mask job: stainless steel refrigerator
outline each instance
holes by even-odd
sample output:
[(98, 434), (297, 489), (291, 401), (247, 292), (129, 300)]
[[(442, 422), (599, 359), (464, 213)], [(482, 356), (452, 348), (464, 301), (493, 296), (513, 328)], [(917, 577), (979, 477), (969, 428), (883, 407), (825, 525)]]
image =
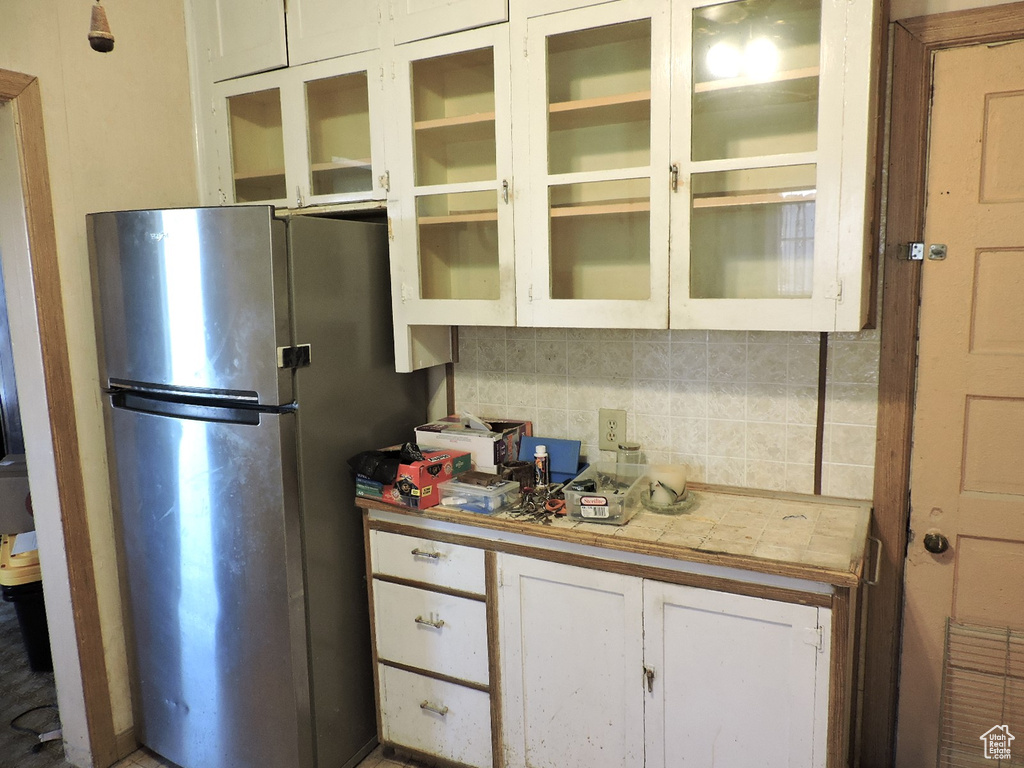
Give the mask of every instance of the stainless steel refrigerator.
[(362, 528), (346, 459), (359, 451), (406, 440), (426, 415), (426, 382), (421, 375), (394, 373), (386, 229), (382, 224), (299, 217), (279, 221), (268, 206), (96, 213), (88, 216), (102, 387), (132, 661), (136, 735), (141, 743), (184, 768), (337, 768), (355, 765), (376, 743)]

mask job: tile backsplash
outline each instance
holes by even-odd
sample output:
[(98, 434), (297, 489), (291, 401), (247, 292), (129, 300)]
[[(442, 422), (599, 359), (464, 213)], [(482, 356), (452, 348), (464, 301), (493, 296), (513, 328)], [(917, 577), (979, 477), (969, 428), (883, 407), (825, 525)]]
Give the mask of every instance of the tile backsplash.
[[(627, 411), (627, 439), (640, 443), (649, 462), (687, 464), (694, 481), (809, 493), (813, 491), (817, 415), (820, 335), (816, 333), (459, 327), (459, 361), (455, 366), (455, 409), (485, 418), (531, 419), (536, 435), (579, 439), (589, 460), (614, 460), (614, 454), (598, 450), (598, 408), (613, 408)], [(823, 442), (822, 490), (823, 494), (868, 499), (872, 492), (879, 347), (877, 330), (829, 335)]]

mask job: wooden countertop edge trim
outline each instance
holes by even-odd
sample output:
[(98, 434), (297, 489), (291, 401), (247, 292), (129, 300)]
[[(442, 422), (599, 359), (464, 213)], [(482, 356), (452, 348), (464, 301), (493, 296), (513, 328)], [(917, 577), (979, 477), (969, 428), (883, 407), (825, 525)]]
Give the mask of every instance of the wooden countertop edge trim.
[(495, 519), (482, 515), (437, 507), (419, 510), (358, 497), (355, 504), (365, 510), (389, 511), (415, 518), (421, 518), (497, 531), (526, 535), (545, 539), (579, 544), (649, 556), (748, 570), (756, 572), (830, 584), (839, 587), (853, 587), (859, 585), (863, 566), (863, 557), (854, 563), (847, 572), (815, 566), (766, 560), (744, 555), (702, 552), (677, 545), (661, 544), (607, 535), (583, 532), (531, 523)]

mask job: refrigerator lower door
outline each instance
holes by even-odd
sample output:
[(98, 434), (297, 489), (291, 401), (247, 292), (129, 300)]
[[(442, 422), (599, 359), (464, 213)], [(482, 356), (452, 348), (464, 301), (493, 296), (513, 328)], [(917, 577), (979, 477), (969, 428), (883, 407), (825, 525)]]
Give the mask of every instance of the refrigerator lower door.
[(112, 440), (130, 611), (131, 643), (136, 669), (136, 733), (142, 743), (184, 768), (311, 768), (313, 763), (299, 513), (294, 445), (294, 414), (259, 413), (254, 424), (252, 411), (239, 421), (180, 418), (113, 406), (109, 397), (106, 406)]

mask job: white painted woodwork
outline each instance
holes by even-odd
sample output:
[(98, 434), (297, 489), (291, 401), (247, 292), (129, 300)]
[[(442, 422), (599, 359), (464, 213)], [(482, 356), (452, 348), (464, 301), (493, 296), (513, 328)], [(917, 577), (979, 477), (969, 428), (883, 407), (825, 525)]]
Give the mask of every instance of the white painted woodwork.
[(390, 23), (393, 42), (399, 44), (428, 38), (506, 21), (508, 20), (508, 0), (385, 0), (390, 2)]
[(488, 684), (488, 666), (486, 608), (483, 601), (467, 599), (375, 579), (373, 586), (376, 646), (379, 660), (398, 663), (484, 685)]
[[(679, 167), (679, 184), (671, 199), (671, 285), (670, 328), (854, 331), (865, 324), (870, 277), (867, 271), (865, 221), (873, 144), (871, 90), (877, 65), (877, 47), (872, 42), (879, 26), (876, 11), (868, 2), (845, 3), (829, 0), (822, 4), (820, 57), (817, 62), (802, 62), (774, 78), (790, 91), (817, 75), (817, 142), (808, 153), (795, 133), (792, 144), (801, 148), (787, 153), (776, 129), (763, 132), (771, 153), (726, 160), (691, 160), (692, 122), (681, 118), (672, 121), (671, 163)], [(782, 283), (784, 256), (780, 245), (776, 262), (754, 263), (735, 262), (735, 279), (748, 279), (760, 269), (766, 270), (761, 285), (739, 286), (737, 296), (703, 297), (691, 282), (691, 248), (705, 248), (691, 239), (692, 174), (763, 168), (789, 168), (810, 163), (816, 165), (812, 273), (809, 296), (801, 290), (788, 296)], [(694, 9), (708, 3), (676, 0), (672, 12), (674, 50), (672, 103), (674, 116), (691, 113), (692, 65), (691, 49), (680, 42), (692, 40)], [(728, 263), (731, 253), (724, 253), (714, 264)], [(750, 84), (738, 79), (728, 84), (733, 88)], [(748, 143), (756, 144), (758, 138), (749, 136)], [(768, 201), (748, 200), (754, 206)], [(708, 90), (698, 83), (698, 92)]]
[[(384, 170), (384, 136), (377, 123), (383, 121), (383, 74), (378, 50), (260, 74), (216, 84), (213, 88), (214, 110), (208, 124), (207, 137), (220, 159), (220, 186), (222, 199), (228, 203), (267, 202), (283, 208), (384, 199), (385, 193), (381, 180)], [(329, 164), (311, 162), (311, 148), (314, 141), (336, 168), (344, 165), (363, 166), (370, 182), (370, 189), (315, 194), (311, 174)], [(309, 94), (316, 94), (316, 85), (330, 79), (351, 75), (365, 80), (365, 94), (359, 91), (354, 111), (334, 104), (337, 114), (326, 113), (309, 102)], [(241, 195), (239, 182), (255, 184), (260, 178), (284, 176), (284, 194)], [(361, 155), (352, 162), (343, 157), (333, 158), (321, 144), (332, 139), (353, 144), (359, 149), (348, 153)], [(233, 113), (237, 100), (249, 98), (251, 94), (265, 94), (263, 110), (250, 109), (244, 114)], [(355, 142), (344, 131), (359, 132)], [(310, 124), (311, 115), (319, 115), (317, 125)], [(269, 108), (271, 101), (278, 111), (271, 116)]]
[(287, 13), (287, 36), (289, 64), (296, 65), (380, 48), (381, 13), (380, 0), (288, 0)]
[(646, 692), (646, 768), (660, 768), (681, 764), (707, 765), (722, 764), (738, 768), (772, 766), (792, 768), (825, 768), (830, 634), (829, 610), (646, 580), (644, 584), (644, 664), (654, 672), (652, 691)]
[(396, 577), (480, 595), (485, 595), (484, 554), (480, 549), (423, 538), (413, 537), (376, 530), (370, 530), (370, 551), (373, 574)]
[[(1011, 661), (1001, 675), (983, 663), (944, 672), (946, 622), (996, 629), (999, 645), (1015, 646), (1007, 632), (1024, 630), (1024, 511), (1024, 326), (1020, 298), (1024, 287), (1024, 170), (1019, 147), (1024, 109), (1024, 42), (945, 49), (935, 53), (927, 178), (924, 242), (946, 244), (947, 258), (922, 263), (919, 357), (911, 475), (910, 533), (907, 556), (900, 678), (914, 683), (900, 686), (896, 764), (900, 768), (921, 765), (939, 755), (961, 754), (984, 763), (981, 736), (993, 726), (1007, 724), (1017, 740), (1011, 747), (1017, 761), (1024, 723), (1010, 701), (1019, 697), (1019, 677)], [(923, 544), (929, 534), (946, 536), (949, 548), (943, 553), (928, 552)], [(947, 710), (939, 707), (945, 694)]]
[(530, 17), (544, 15), (615, 1), (617, 0), (514, 0), (515, 14)]
[[(665, 328), (668, 324), (668, 286), (670, 70), (669, 4), (655, 0), (626, 0), (530, 18), (515, 17), (513, 62), (514, 142), (516, 154), (516, 274), (517, 322), (519, 326)], [(589, 48), (549, 55), (549, 43), (571, 33), (601, 28), (607, 31)], [(650, 24), (649, 50), (633, 41), (616, 39), (617, 32), (642, 19)], [(616, 209), (613, 198), (633, 199), (625, 209)], [(571, 204), (555, 204), (560, 190), (572, 198)], [(578, 203), (599, 199), (590, 209)]]
[[(391, 187), (387, 198), (392, 237), (391, 257), (393, 313), (396, 330), (396, 357), (408, 354), (404, 328), (419, 325), (515, 325), (513, 202), (516, 192), (513, 184), (508, 24), (502, 24), (395, 47), (388, 96), (389, 163)], [(480, 81), (482, 72), (457, 65), (476, 51), (493, 58), (493, 90)], [(445, 211), (457, 213), (438, 216), (419, 215), (418, 206), (438, 200), (447, 194)], [(440, 147), (428, 155), (425, 143), (429, 134), (441, 134)], [(494, 145), (494, 169), (477, 157), (486, 154), (486, 145)], [(459, 216), (456, 211), (466, 209), (466, 199), (469, 209), (485, 212)], [(416, 120), (417, 109), (434, 117)], [(469, 138), (451, 138), (457, 130)]]
[(568, 765), (632, 768), (643, 764), (643, 640), (641, 579), (509, 555), (500, 555), (500, 595), (499, 596), (505, 765), (538, 768), (563, 768)]
[(429, 754), (440, 756), (474, 768), (491, 768), (490, 694), (482, 691), (416, 674), (380, 664), (378, 670), (382, 730), (381, 737), (383, 741), (404, 746)]
[(210, 74), (215, 82), (287, 66), (288, 62), (285, 19), (284, 0), (205, 0), (192, 3), (197, 39), (203, 53), (200, 60), (208, 62)]

